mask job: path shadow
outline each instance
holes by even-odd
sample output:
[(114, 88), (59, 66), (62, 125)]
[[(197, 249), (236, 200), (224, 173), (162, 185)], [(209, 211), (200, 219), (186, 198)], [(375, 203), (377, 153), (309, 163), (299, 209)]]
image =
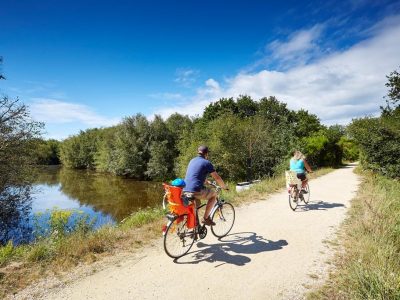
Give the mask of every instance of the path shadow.
[(289, 243), (285, 240), (274, 241), (266, 239), (253, 232), (242, 232), (238, 233), (234, 233), (222, 238), (216, 244), (206, 244), (201, 241), (197, 242), (197, 247), (201, 249), (190, 252), (185, 256), (174, 260), (175, 263), (180, 264), (197, 264), (201, 262), (211, 262), (209, 263), (221, 262), (216, 267), (226, 264), (231, 264), (239, 266), (243, 266), (251, 261), (249, 257), (242, 254), (255, 254), (268, 251), (273, 251), (281, 249)]
[(321, 200), (312, 200), (314, 201), (310, 201), (309, 204), (305, 204), (303, 203), (299, 204), (295, 212), (303, 212), (313, 210), (327, 210), (332, 208), (341, 207), (345, 207), (345, 205), (341, 203), (335, 203), (325, 202)]

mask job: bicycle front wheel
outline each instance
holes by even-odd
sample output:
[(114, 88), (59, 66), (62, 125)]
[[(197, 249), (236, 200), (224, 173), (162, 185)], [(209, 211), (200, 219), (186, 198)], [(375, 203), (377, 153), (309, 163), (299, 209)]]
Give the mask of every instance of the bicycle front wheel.
[(211, 226), (211, 230), (212, 232), (216, 237), (221, 238), (227, 235), (233, 227), (235, 219), (235, 211), (233, 206), (229, 203), (224, 203), (216, 209), (212, 216), (212, 220), (217, 225)]
[(296, 210), (298, 204), (299, 198), (298, 190), (296, 186), (292, 186), (290, 190), (288, 198), (289, 200), (289, 205), (292, 210), (295, 211), (295, 208)]
[(194, 242), (194, 231), (189, 229), (187, 226), (187, 215), (184, 215), (182, 220), (178, 219), (170, 223), (167, 228), (164, 237), (164, 249), (167, 255), (173, 258), (177, 258), (181, 257), (187, 253), (191, 248)]

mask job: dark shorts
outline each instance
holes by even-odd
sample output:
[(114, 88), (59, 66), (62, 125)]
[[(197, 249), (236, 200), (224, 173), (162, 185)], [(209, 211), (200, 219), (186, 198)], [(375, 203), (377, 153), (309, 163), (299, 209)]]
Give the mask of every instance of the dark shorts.
[(301, 180), (302, 181), (306, 180), (307, 178), (306, 179), (306, 174), (304, 173), (297, 173), (297, 178)]

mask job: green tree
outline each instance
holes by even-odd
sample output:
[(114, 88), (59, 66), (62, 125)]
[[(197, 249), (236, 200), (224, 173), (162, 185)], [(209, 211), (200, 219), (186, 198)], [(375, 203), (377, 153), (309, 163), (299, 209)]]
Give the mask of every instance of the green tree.
[(259, 107), (258, 103), (253, 100), (250, 96), (246, 95), (240, 95), (236, 100), (237, 107), (238, 111), (238, 115), (242, 118), (250, 117), (255, 116), (259, 109)]
[(382, 115), (378, 118), (367, 117), (353, 120), (348, 128), (350, 136), (355, 140), (360, 150), (360, 161), (364, 166), (389, 177), (398, 178), (400, 177), (400, 112), (399, 100), (400, 94), (400, 75), (396, 70), (389, 74), (386, 86), (389, 88), (387, 96), (387, 107), (382, 108)]
[(391, 72), (389, 76), (387, 76), (388, 81), (385, 86), (389, 88), (388, 94), (389, 102), (396, 107), (397, 105), (398, 107), (398, 102), (400, 105), (400, 75), (398, 71), (394, 70), (395, 71)]
[(174, 161), (173, 152), (171, 152), (171, 149), (167, 140), (162, 141), (153, 141), (150, 146), (150, 158), (147, 164), (147, 170), (145, 173), (148, 177), (154, 180), (158, 180), (160, 181), (170, 179), (174, 176)]
[(72, 136), (63, 141), (60, 147), (60, 159), (63, 165), (70, 168), (83, 169), (95, 169), (95, 157), (97, 150), (99, 139), (99, 135), (100, 129), (95, 128), (93, 129), (89, 129), (85, 131), (80, 131), (79, 135)]
[(208, 121), (214, 120), (215, 119), (227, 113), (237, 114), (239, 110), (238, 111), (238, 106), (237, 104), (232, 97), (230, 98), (222, 98), (216, 102), (210, 103), (205, 109), (203, 113), (203, 118)]
[(367, 118), (355, 119), (349, 126), (349, 131), (351, 135), (357, 143), (360, 148), (361, 154), (361, 161), (364, 166), (387, 176), (391, 177), (398, 178), (400, 173), (400, 137), (399, 124), (396, 131), (390, 123), (389, 127), (384, 118), (377, 118), (365, 117)]
[(115, 157), (116, 161), (114, 173), (118, 175), (122, 175), (139, 179), (143, 179), (145, 175), (146, 166), (149, 159), (150, 135), (150, 128), (148, 120), (142, 114), (138, 114), (134, 116), (125, 118), (119, 127), (116, 134), (115, 149)]
[(338, 166), (342, 163), (343, 153), (342, 147), (340, 146), (339, 142), (344, 133), (343, 130), (343, 126), (335, 125), (328, 128), (324, 128), (317, 132), (312, 133), (311, 135), (302, 139), (300, 143), (301, 145), (301, 149), (303, 149), (308, 161), (314, 166)]
[(323, 127), (320, 122), (319, 118), (315, 115), (311, 114), (307, 111), (302, 109), (295, 113), (294, 119), (295, 121), (295, 135), (300, 138), (310, 136), (322, 129)]
[(279, 102), (277, 98), (273, 96), (268, 97), (264, 97), (260, 99), (259, 106), (259, 114), (263, 116), (269, 120), (276, 125), (283, 124), (284, 126), (288, 126), (295, 121), (295, 113), (287, 108), (287, 106), (285, 103)]
[(169, 129), (167, 125), (164, 121), (160, 116), (156, 115), (154, 119), (150, 125), (150, 137), (149, 160), (147, 164), (147, 170), (145, 174), (152, 179), (162, 180), (173, 176), (174, 164), (174, 159), (176, 154), (175, 143), (176, 141), (172, 133)]
[(31, 119), (27, 106), (21, 103), (18, 99), (12, 100), (6, 96), (0, 99), (0, 192), (9, 187), (26, 182), (27, 176), (30, 172), (30, 167), (34, 162), (34, 158), (33, 154), (34, 146), (33, 140), (40, 137), (41, 131), (44, 125)]
[(342, 149), (343, 153), (343, 159), (347, 161), (354, 161), (358, 160), (359, 156), (359, 150), (354, 140), (346, 136), (342, 136), (339, 141), (338, 144)]
[(117, 161), (116, 157), (117, 153), (116, 148), (116, 137), (119, 125), (107, 128), (104, 128), (100, 133), (100, 138), (98, 144), (97, 150), (95, 156), (95, 167), (97, 171), (103, 172), (107, 172), (111, 173), (116, 174), (117, 166)]
[(57, 165), (61, 163), (59, 157), (59, 148), (61, 143), (58, 141), (54, 139), (45, 140), (43, 139), (38, 139), (33, 141), (35, 144), (34, 155), (36, 158), (36, 164), (41, 165)]

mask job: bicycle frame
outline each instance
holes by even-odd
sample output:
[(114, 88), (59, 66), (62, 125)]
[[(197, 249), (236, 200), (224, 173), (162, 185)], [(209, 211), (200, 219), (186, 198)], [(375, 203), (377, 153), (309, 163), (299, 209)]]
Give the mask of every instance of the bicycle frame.
[[(195, 201), (191, 201), (193, 202), (188, 205), (189, 208), (189, 206), (193, 207), (193, 210), (188, 209), (187, 211), (187, 215), (194, 218), (194, 214), (190, 211), (194, 211), (194, 207), (196, 210), (194, 229), (195, 233), (199, 233), (200, 229), (204, 229), (205, 225), (200, 226), (200, 224), (198, 214), (199, 209), (200, 209), (207, 205), (206, 203), (201, 204), (200, 206), (196, 207), (195, 206)], [(221, 189), (218, 185), (211, 183), (209, 184), (215, 187), (217, 194), (216, 201), (210, 213), (211, 217), (216, 211), (219, 208), (223, 205), (224, 201), (223, 199), (220, 199), (220, 195)], [(179, 218), (185, 215), (186, 214), (180, 215), (179, 215), (169, 212), (166, 216), (168, 220), (168, 222), (163, 228), (163, 234), (164, 236), (166, 232), (165, 230), (171, 223), (176, 221)], [(167, 192), (166, 192), (163, 197), (163, 208), (167, 210)]]

